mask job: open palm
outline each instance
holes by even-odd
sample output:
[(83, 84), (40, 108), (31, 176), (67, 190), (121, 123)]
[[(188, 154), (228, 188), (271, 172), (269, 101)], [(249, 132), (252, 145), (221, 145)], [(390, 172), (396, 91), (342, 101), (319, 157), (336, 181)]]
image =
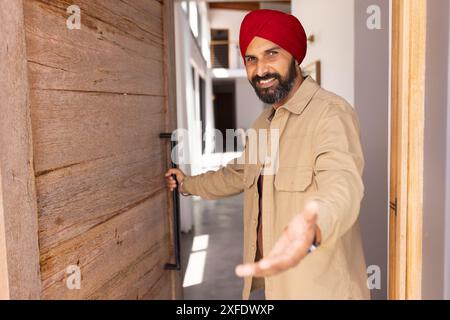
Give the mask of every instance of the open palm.
[(313, 243), (315, 237), (320, 232), (316, 224), (318, 204), (313, 201), (307, 204), (302, 212), (295, 216), (286, 228), (280, 238), (267, 256), (257, 262), (236, 266), (236, 274), (240, 277), (249, 277), (247, 276), (262, 277), (273, 276), (296, 266), (308, 253), (309, 249)]

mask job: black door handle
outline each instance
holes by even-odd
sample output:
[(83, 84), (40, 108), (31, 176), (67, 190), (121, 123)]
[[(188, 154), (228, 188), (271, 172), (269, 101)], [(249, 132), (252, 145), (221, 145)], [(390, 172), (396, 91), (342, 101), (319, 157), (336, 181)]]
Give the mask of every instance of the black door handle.
[[(173, 224), (172, 222), (173, 231), (174, 249), (175, 263), (168, 263), (164, 266), (166, 270), (174, 270), (178, 271), (181, 270), (180, 244), (180, 205), (178, 187), (178, 181), (177, 186), (175, 190), (174, 190), (172, 194), (173, 204)], [(171, 144), (171, 155), (173, 151), (176, 146), (177, 142), (172, 140), (172, 133), (160, 133), (160, 139), (170, 140)], [(177, 168), (177, 165), (171, 159), (171, 168)], [(173, 175), (175, 181), (177, 176)]]

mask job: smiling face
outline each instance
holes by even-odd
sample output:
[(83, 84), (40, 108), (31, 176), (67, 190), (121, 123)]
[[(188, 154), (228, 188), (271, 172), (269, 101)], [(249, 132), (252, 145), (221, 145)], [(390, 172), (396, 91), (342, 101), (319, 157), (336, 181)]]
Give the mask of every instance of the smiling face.
[(300, 73), (296, 65), (296, 61), (291, 54), (274, 43), (268, 40), (259, 37), (255, 37), (248, 47), (245, 56), (247, 76), (259, 99), (265, 103), (274, 105), (284, 101), (290, 96), (295, 85), (300, 80), (298, 76)]

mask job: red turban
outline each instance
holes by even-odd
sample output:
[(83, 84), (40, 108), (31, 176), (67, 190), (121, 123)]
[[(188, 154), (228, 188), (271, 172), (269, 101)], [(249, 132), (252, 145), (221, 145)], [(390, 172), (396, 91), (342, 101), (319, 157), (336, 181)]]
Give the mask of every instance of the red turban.
[(241, 25), (240, 36), (240, 50), (245, 63), (245, 54), (249, 45), (256, 36), (260, 37), (268, 40), (276, 44), (293, 55), (299, 64), (303, 61), (306, 55), (307, 47), (307, 37), (303, 27), (299, 20), (295, 16), (274, 10), (262, 9), (264, 10), (256, 10), (251, 12), (246, 15)]

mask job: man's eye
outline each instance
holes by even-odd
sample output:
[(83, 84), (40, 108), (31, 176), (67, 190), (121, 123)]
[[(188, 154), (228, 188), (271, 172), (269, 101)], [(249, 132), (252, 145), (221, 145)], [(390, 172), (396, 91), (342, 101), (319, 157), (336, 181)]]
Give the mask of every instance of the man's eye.
[(253, 57), (247, 57), (246, 60), (247, 62), (251, 62), (255, 60), (255, 58)]
[(274, 51), (269, 51), (269, 55), (272, 56), (274, 56), (278, 54), (278, 52)]

